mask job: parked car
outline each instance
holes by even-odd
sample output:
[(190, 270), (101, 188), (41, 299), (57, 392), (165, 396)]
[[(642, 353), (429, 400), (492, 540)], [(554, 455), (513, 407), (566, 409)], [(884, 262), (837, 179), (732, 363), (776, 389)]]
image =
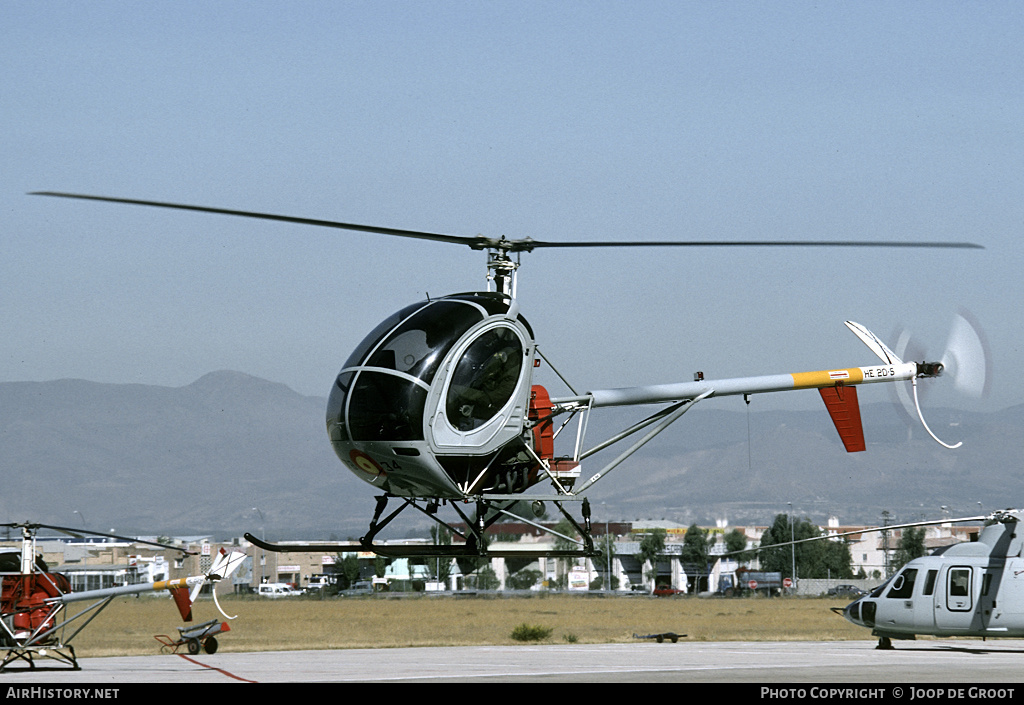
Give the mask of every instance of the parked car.
[(658, 596), (670, 596), (682, 594), (685, 594), (684, 591), (677, 589), (665, 586), (659, 586), (654, 589), (653, 595)]
[(842, 584), (829, 589), (826, 595), (835, 597), (842, 596), (857, 597), (866, 594), (865, 591), (855, 586), (847, 584)]

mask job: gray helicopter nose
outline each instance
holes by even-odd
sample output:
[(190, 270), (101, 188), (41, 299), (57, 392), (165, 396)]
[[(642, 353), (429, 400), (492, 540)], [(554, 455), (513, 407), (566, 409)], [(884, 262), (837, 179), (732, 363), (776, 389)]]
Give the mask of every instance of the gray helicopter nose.
[(865, 626), (861, 614), (861, 609), (864, 597), (855, 600), (843, 608), (837, 607), (831, 608), (833, 612), (843, 617), (848, 621), (858, 626)]

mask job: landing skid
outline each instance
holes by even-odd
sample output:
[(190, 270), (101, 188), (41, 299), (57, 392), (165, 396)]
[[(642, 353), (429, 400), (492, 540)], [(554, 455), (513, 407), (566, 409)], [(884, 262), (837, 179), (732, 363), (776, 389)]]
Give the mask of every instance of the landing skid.
[(244, 537), (252, 544), (263, 550), (271, 552), (336, 552), (341, 553), (366, 551), (390, 558), (445, 557), (452, 558), (475, 557), (490, 557), (499, 558), (521, 557), (534, 558), (543, 557), (560, 558), (593, 557), (601, 554), (575, 549), (556, 550), (502, 548), (498, 549), (486, 547), (480, 550), (463, 544), (457, 545), (389, 545), (370, 543), (330, 543), (322, 544), (276, 543), (262, 540), (247, 532)]
[[(245, 532), (244, 538), (263, 550), (274, 552), (348, 552), (369, 551), (388, 558), (414, 557), (549, 558), (587, 558), (601, 555), (594, 547), (590, 531), (590, 506), (587, 498), (582, 498), (582, 526), (561, 504), (565, 497), (515, 495), (498, 498), (482, 496), (475, 500), (477, 508), (476, 519), (470, 519), (456, 503), (451, 504), (468, 528), (464, 531), (457, 529), (436, 516), (438, 502), (431, 500), (421, 507), (415, 499), (401, 498), (404, 503), (381, 521), (381, 517), (391, 496), (383, 494), (377, 498), (377, 506), (367, 534), (356, 543), (310, 543), (306, 544), (269, 542)], [(417, 509), (461, 539), (464, 543), (423, 545), (419, 544), (398, 545), (374, 543), (375, 536), (409, 506)], [(546, 549), (527, 547), (489, 547), (484, 531), (503, 516), (508, 516), (531, 525), (575, 545), (579, 548)], [(511, 513), (508, 508), (516, 502), (526, 500), (551, 501), (582, 538), (578, 540), (561, 534), (523, 517)]]
[[(70, 617), (58, 622), (58, 614), (68, 615), (64, 604), (52, 603), (47, 606), (48, 612), (39, 620), (44, 626), (39, 627), (27, 637), (15, 634), (5, 622), (0, 622), (0, 651), (8, 651), (0, 664), (0, 673), (4, 672), (10, 665), (20, 660), (28, 664), (28, 670), (36, 670), (38, 661), (53, 661), (70, 666), (72, 670), (80, 670), (71, 641), (113, 600), (113, 595), (101, 599)], [(87, 618), (66, 638), (61, 637), (72, 622), (83, 617)]]
[(72, 670), (81, 670), (72, 646), (65, 646), (22, 646), (0, 647), (0, 650), (6, 649), (7, 653), (0, 665), (0, 673), (4, 672), (11, 664), (20, 660), (28, 663), (28, 668), (18, 670), (37, 670), (37, 661), (55, 661), (70, 666)]

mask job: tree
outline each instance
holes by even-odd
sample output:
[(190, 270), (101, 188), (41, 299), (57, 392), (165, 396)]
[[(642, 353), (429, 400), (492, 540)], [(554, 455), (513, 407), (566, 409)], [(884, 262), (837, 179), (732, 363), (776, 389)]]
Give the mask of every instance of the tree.
[(786, 576), (791, 576), (792, 572), (791, 567), (792, 563), (790, 550), (783, 548), (771, 548), (771, 546), (789, 541), (791, 536), (790, 518), (785, 514), (778, 514), (769, 528), (763, 533), (760, 544), (762, 550), (758, 553), (762, 570), (770, 572), (779, 572)]
[(753, 559), (754, 553), (746, 550), (747, 546), (747, 538), (744, 532), (736, 527), (726, 534), (724, 540), (726, 553), (733, 554), (731, 557), (738, 562), (747, 562)]
[(514, 590), (528, 590), (538, 583), (541, 577), (540, 571), (532, 569), (522, 569), (510, 575), (506, 579), (506, 586)]
[(703, 588), (707, 587), (707, 576), (709, 568), (708, 561), (709, 551), (715, 540), (714, 536), (709, 536), (707, 531), (692, 523), (684, 536), (683, 546), (681, 552), (681, 562), (687, 567), (688, 581), (688, 587), (691, 592), (698, 592)]
[(706, 568), (710, 549), (715, 542), (715, 537), (694, 523), (688, 529), (684, 537), (681, 553), (682, 562), (696, 564)]
[(762, 536), (761, 547), (767, 549), (760, 552), (762, 570), (780, 572), (784, 576), (792, 577), (794, 557), (798, 576), (806, 578), (852, 578), (851, 559), (848, 543), (826, 539), (775, 548), (769, 547), (779, 544), (789, 543), (791, 536), (797, 541), (825, 536), (819, 528), (806, 519), (794, 520), (791, 527), (789, 515), (778, 514), (772, 525)]
[(476, 571), (476, 583), (477, 589), (484, 590), (495, 590), (499, 588), (500, 582), (495, 572), (488, 564)]
[(359, 578), (360, 574), (360, 568), (359, 561), (356, 554), (352, 553), (340, 553), (335, 555), (335, 561), (334, 570), (338, 588), (343, 590), (351, 588)]
[(598, 541), (595, 546), (599, 554), (592, 559), (593, 564), (599, 575), (595, 580), (596, 586), (591, 585), (591, 590), (601, 589), (607, 584), (612, 590), (617, 589), (618, 578), (612, 576), (609, 569), (614, 559), (615, 553), (615, 537), (610, 534), (605, 534)]
[(650, 563), (651, 567), (646, 576), (653, 582), (657, 579), (657, 561), (659, 556), (664, 553), (665, 541), (667, 533), (664, 529), (653, 529), (645, 534), (639, 545), (639, 551), (635, 556), (642, 566), (646, 563)]
[(895, 553), (892, 560), (892, 570), (894, 573), (911, 560), (925, 555), (925, 547), (924, 543), (925, 535), (925, 531), (924, 527), (914, 527), (903, 530)]

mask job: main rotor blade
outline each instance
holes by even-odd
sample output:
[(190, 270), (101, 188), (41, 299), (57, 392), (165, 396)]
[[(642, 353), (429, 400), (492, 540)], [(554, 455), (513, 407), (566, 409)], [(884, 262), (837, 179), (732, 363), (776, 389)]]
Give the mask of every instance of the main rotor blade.
[(932, 241), (866, 241), (790, 240), (761, 241), (757, 240), (717, 241), (612, 241), (550, 242), (527, 240), (528, 249), (541, 248), (604, 247), (658, 247), (662, 246), (707, 247), (754, 247), (758, 246), (779, 247), (864, 247), (983, 249), (982, 245), (966, 242)]
[(989, 520), (996, 521), (1010, 513), (1011, 509), (987, 515), (972, 516), (949, 519), (928, 520), (902, 524), (871, 527), (817, 536), (755, 547), (738, 551), (727, 552), (715, 555), (724, 556), (757, 552), (811, 542), (827, 540), (868, 533), (886, 532), (908, 528)]
[(396, 236), (447, 242), (466, 245), (474, 249), (483, 249), (490, 246), (490, 238), (450, 235), (349, 223), (292, 216), (175, 203), (58, 192), (41, 191), (28, 194), (65, 198), (147, 206), (260, 219), (366, 232)]
[(61, 532), (76, 538), (82, 538), (87, 535), (110, 538), (132, 543), (144, 544), (177, 551), (187, 554), (193, 554), (194, 552), (181, 547), (172, 545), (109, 533), (100, 532), (86, 529), (81, 529), (31, 522), (21, 523), (0, 523), (0, 527), (26, 528), (34, 532), (39, 529), (48, 529)]
[(528, 252), (538, 248), (655, 247), (852, 247), (985, 249), (981, 245), (967, 242), (915, 241), (866, 241), (784, 240), (762, 241), (753, 240), (723, 241), (704, 240), (700, 241), (541, 241), (528, 238), (512, 240), (479, 235), (472, 237), (375, 226), (293, 216), (156, 201), (48, 191), (39, 191), (28, 194), (65, 198), (147, 206), (276, 221), (451, 243), (465, 245), (475, 250), (494, 249), (506, 252)]

